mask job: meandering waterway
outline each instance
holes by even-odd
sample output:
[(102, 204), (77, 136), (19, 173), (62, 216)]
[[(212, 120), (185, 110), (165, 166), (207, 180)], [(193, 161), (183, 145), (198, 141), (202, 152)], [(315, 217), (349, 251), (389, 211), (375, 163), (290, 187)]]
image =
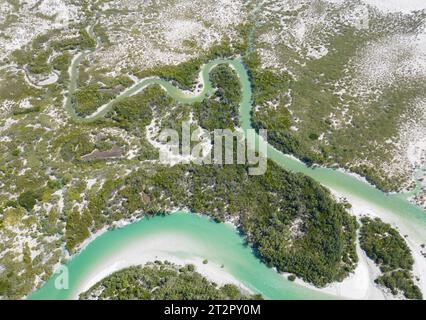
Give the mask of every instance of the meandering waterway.
[[(182, 258), (196, 257), (206, 259), (218, 265), (224, 264), (224, 270), (248, 288), (271, 299), (329, 298), (329, 296), (287, 281), (285, 278), (263, 264), (254, 256), (250, 248), (244, 246), (243, 238), (230, 226), (213, 222), (195, 215), (185, 214), (174, 214), (170, 216), (145, 219), (118, 230), (108, 231), (94, 240), (68, 263), (70, 290), (57, 290), (54, 285), (55, 275), (40, 289), (29, 297), (35, 299), (60, 299), (75, 298), (83, 283), (89, 278), (99, 265), (107, 265), (113, 263), (128, 246), (140, 245), (139, 255), (144, 255), (144, 243), (154, 236), (161, 238), (170, 235), (178, 235), (182, 242), (174, 247), (159, 244), (157, 251), (159, 256)], [(361, 203), (367, 213), (379, 216), (385, 221), (397, 226), (401, 233), (408, 236), (411, 249), (415, 251), (417, 259), (422, 259), (420, 253), (420, 245), (426, 242), (426, 212), (408, 201), (401, 195), (384, 193), (356, 176), (339, 170), (309, 167), (291, 156), (285, 155), (267, 143), (267, 157), (285, 169), (306, 174), (330, 189), (336, 194), (346, 198), (351, 202)], [(203, 88), (197, 95), (183, 91), (164, 80), (154, 77), (142, 79), (91, 115), (84, 118), (78, 116), (72, 106), (70, 98), (77, 87), (78, 69), (80, 62), (91, 52), (87, 51), (76, 56), (71, 65), (69, 91), (65, 100), (65, 108), (74, 120), (88, 122), (104, 116), (116, 101), (138, 93), (148, 86), (157, 84), (164, 88), (171, 97), (182, 103), (191, 103), (203, 100), (213, 89), (209, 80), (209, 72), (218, 64), (228, 64), (238, 73), (242, 89), (242, 99), (240, 103), (240, 125), (243, 130), (251, 128), (252, 91), (248, 74), (240, 57), (229, 59), (216, 59), (202, 66), (201, 74)]]

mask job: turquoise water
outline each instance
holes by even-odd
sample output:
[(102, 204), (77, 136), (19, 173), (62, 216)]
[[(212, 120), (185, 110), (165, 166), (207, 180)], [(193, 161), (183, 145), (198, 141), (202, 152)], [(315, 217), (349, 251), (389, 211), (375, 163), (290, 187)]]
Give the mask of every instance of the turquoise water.
[[(70, 290), (56, 290), (54, 284), (55, 275), (40, 289), (29, 297), (32, 299), (69, 299), (76, 295), (78, 287), (84, 282), (99, 262), (107, 259), (114, 260), (114, 256), (131, 244), (138, 242), (142, 244), (150, 235), (165, 236), (171, 233), (180, 235), (198, 244), (198, 252), (186, 251), (184, 247), (168, 254), (183, 257), (198, 256), (225, 266), (225, 270), (252, 290), (272, 299), (308, 299), (331, 298), (326, 295), (310, 289), (304, 288), (288, 281), (271, 269), (262, 264), (244, 244), (243, 239), (228, 225), (214, 223), (206, 218), (188, 214), (176, 214), (169, 216), (146, 219), (117, 230), (107, 232), (93, 241), (67, 264), (70, 274)], [(333, 189), (346, 196), (355, 197), (380, 209), (386, 210), (388, 214), (388, 221), (404, 227), (410, 237), (419, 243), (426, 243), (426, 215), (423, 210), (408, 202), (404, 196), (386, 194), (353, 176), (340, 171), (323, 168), (311, 168), (267, 145), (267, 157), (285, 169), (306, 174), (325, 186)], [(240, 104), (240, 119), (241, 127), (246, 130), (251, 128), (250, 115), (251, 107), (251, 87), (248, 75), (240, 58), (233, 59), (217, 59), (203, 66), (202, 75), (205, 86), (200, 94), (194, 95), (185, 93), (163, 80), (150, 78), (143, 80), (108, 104), (102, 110), (92, 117), (78, 118), (68, 100), (65, 107), (77, 121), (92, 121), (105, 115), (115, 101), (133, 94), (152, 84), (160, 84), (175, 99), (184, 103), (200, 101), (212, 90), (209, 80), (209, 71), (218, 64), (227, 64), (233, 67), (239, 76), (243, 91), (242, 100)], [(72, 93), (76, 86), (74, 82), (77, 77), (79, 59), (71, 67), (71, 83), (68, 91)]]
[(50, 279), (44, 286), (29, 297), (31, 299), (71, 299), (79, 293), (77, 289), (90, 277), (92, 271), (97, 265), (106, 261), (114, 261), (114, 256), (127, 247), (136, 243), (143, 247), (144, 242), (152, 240), (153, 236), (166, 238), (171, 235), (184, 239), (182, 247), (178, 244), (174, 251), (167, 253), (179, 258), (199, 257), (217, 265), (224, 265), (224, 271), (232, 275), (250, 289), (261, 294), (270, 299), (325, 299), (330, 297), (316, 291), (308, 289), (289, 281), (285, 278), (259, 261), (253, 254), (251, 249), (245, 245), (243, 239), (232, 226), (213, 222), (206, 217), (186, 213), (176, 213), (171, 215), (146, 218), (122, 228), (106, 232), (93, 241), (67, 264), (69, 271), (69, 290), (59, 290), (55, 288), (55, 275)]

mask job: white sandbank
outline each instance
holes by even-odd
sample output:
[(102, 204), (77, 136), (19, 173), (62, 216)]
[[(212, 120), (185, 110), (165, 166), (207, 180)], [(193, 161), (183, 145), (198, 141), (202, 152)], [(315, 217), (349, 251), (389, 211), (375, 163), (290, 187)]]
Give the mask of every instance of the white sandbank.
[(99, 262), (90, 270), (88, 275), (82, 280), (77, 289), (73, 294), (72, 298), (77, 300), (79, 294), (85, 291), (102, 279), (116, 271), (131, 266), (140, 265), (157, 260), (164, 261), (168, 261), (178, 265), (193, 264), (196, 266), (196, 271), (205, 277), (221, 286), (230, 283), (235, 285), (245, 292), (251, 292), (247, 287), (237, 280), (223, 268), (218, 264), (213, 261), (203, 264), (204, 258), (201, 253), (205, 249), (191, 240), (191, 238), (179, 233), (160, 233), (132, 243), (116, 251), (111, 253), (111, 255)]
[[(197, 271), (210, 280), (220, 285), (231, 283), (248, 292), (251, 291), (230, 274), (217, 263), (210, 261), (206, 265), (201, 262), (206, 258), (201, 254), (206, 249), (195, 243), (183, 234), (177, 233), (160, 233), (128, 245), (124, 249), (113, 253), (107, 258), (97, 264), (79, 286), (73, 298), (78, 298), (78, 294), (86, 290), (105, 277), (118, 270), (134, 265), (141, 265), (154, 260), (168, 261), (180, 265), (191, 263), (195, 265)], [(383, 292), (373, 281), (381, 274), (378, 268), (365, 254), (357, 243), (358, 264), (353, 273), (341, 282), (335, 282), (321, 289), (296, 278), (296, 283), (311, 289), (345, 299), (395, 299), (392, 295)], [(410, 232), (398, 218), (390, 215), (382, 208), (356, 197), (341, 194), (335, 190), (331, 190), (335, 198), (345, 198), (352, 206), (350, 213), (359, 218), (364, 215), (378, 217), (394, 226), (398, 226), (399, 233), (409, 236), (405, 239), (411, 251), (415, 261), (413, 269), (413, 274), (421, 279), (417, 284), (424, 294), (426, 290), (426, 259), (422, 256), (420, 244)], [(90, 238), (92, 240), (106, 230), (103, 230)], [(288, 276), (285, 272), (282, 276)]]
[[(372, 260), (368, 258), (363, 250), (362, 251), (357, 240), (357, 253), (359, 260), (354, 272), (342, 281), (333, 283), (323, 288), (318, 288), (297, 278), (295, 281), (299, 285), (344, 299), (379, 300), (398, 299), (384, 290), (374, 283), (374, 280), (381, 274), (379, 269)], [(391, 216), (382, 208), (361, 199), (341, 193), (335, 190), (331, 190), (332, 194), (337, 198), (345, 198), (353, 207), (348, 211), (358, 218), (366, 215), (379, 218), (397, 228), (401, 235), (407, 235), (406, 242), (410, 249), (414, 259), (413, 273), (415, 277), (419, 277), (420, 281), (416, 282), (425, 296), (426, 290), (426, 260), (421, 253), (421, 245), (404, 225), (400, 220), (393, 216)], [(283, 276), (287, 277), (289, 273), (283, 273)]]
[[(392, 225), (403, 236), (408, 235), (404, 238), (410, 250), (414, 259), (413, 272), (414, 276), (421, 279), (416, 283), (419, 287), (424, 295), (426, 294), (426, 260), (421, 253), (422, 249), (420, 240), (417, 239), (416, 235), (410, 229), (405, 226), (404, 221), (393, 215), (389, 215), (387, 211), (381, 207), (351, 195), (341, 193), (335, 190), (331, 190), (333, 195), (338, 198), (344, 198), (353, 206), (349, 211), (350, 213), (358, 218), (366, 215), (379, 218), (383, 221)], [(360, 264), (363, 257), (358, 253), (360, 257)], [(348, 280), (344, 280), (341, 284), (343, 284)], [(370, 261), (366, 256), (365, 260)]]
[[(401, 13), (408, 14), (414, 11), (421, 10), (426, 10), (426, 2), (423, 0), (361, 0), (366, 4), (370, 5), (385, 13), (396, 13), (400, 12)], [(342, 4), (347, 0), (327, 0), (328, 2), (338, 4)]]
[(297, 278), (295, 282), (301, 285), (317, 291), (335, 296), (338, 298), (347, 299), (370, 300), (383, 300), (389, 297), (383, 293), (374, 282), (374, 280), (380, 273), (379, 269), (374, 264), (357, 245), (357, 252), (359, 261), (353, 273), (351, 274), (341, 282), (335, 282), (323, 288), (318, 288)]

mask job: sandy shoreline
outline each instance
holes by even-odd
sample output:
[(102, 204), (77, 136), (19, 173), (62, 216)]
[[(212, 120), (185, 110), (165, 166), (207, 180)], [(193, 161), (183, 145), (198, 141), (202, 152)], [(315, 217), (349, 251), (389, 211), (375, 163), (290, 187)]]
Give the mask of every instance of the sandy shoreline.
[[(294, 281), (298, 284), (320, 292), (330, 294), (339, 298), (347, 299), (374, 300), (389, 300), (397, 298), (380, 288), (373, 282), (381, 273), (379, 267), (375, 265), (373, 261), (367, 257), (365, 253), (360, 247), (357, 240), (357, 253), (359, 260), (354, 272), (341, 282), (335, 282), (323, 288), (318, 288), (298, 278)], [(410, 233), (409, 229), (404, 226), (399, 219), (389, 215), (386, 210), (356, 197), (350, 197), (335, 190), (330, 190), (337, 199), (344, 198), (353, 206), (348, 211), (354, 216), (358, 218), (366, 215), (379, 218), (397, 228), (402, 236), (409, 235), (405, 240), (412, 253), (414, 259), (413, 272), (414, 276), (421, 279), (416, 283), (424, 295), (426, 292), (426, 260), (421, 253), (421, 244)], [(283, 273), (283, 276), (287, 277), (289, 273)]]
[[(354, 196), (349, 196), (346, 194), (341, 193), (335, 190), (331, 190), (332, 193), (337, 199), (342, 198), (346, 199), (352, 206), (348, 211), (354, 216), (358, 218), (366, 215), (379, 218), (383, 221), (392, 225), (403, 236), (408, 235), (404, 237), (407, 244), (410, 249), (414, 259), (413, 272), (414, 276), (420, 279), (416, 284), (418, 285), (424, 295), (426, 294), (426, 260), (421, 253), (422, 250), (421, 245), (422, 244), (410, 230), (410, 229), (406, 227), (403, 221), (394, 215), (389, 215), (386, 210), (378, 206)], [(372, 261), (366, 257), (365, 257), (368, 261)], [(359, 253), (360, 259), (361, 262), (361, 257)], [(342, 284), (346, 281), (345, 279)]]
[[(240, 288), (243, 292), (253, 292), (235, 278), (217, 263), (210, 261), (206, 264), (203, 263), (204, 257), (200, 255), (202, 248), (197, 245), (192, 243), (190, 238), (180, 234), (167, 234), (161, 233), (142, 240), (131, 243), (121, 250), (112, 254), (98, 263), (90, 270), (89, 274), (82, 279), (72, 296), (72, 299), (78, 299), (79, 294), (87, 290), (92, 286), (107, 276), (119, 270), (132, 266), (145, 264), (157, 260), (164, 261), (168, 261), (178, 265), (192, 264), (196, 266), (196, 271), (205, 277), (221, 286), (225, 284), (233, 284)], [(185, 248), (184, 252), (181, 248)]]
[[(179, 233), (165, 234), (161, 233), (155, 236), (133, 243), (119, 252), (115, 252), (106, 260), (99, 263), (90, 273), (78, 287), (77, 292), (73, 295), (74, 299), (78, 298), (78, 294), (87, 290), (97, 282), (116, 271), (134, 265), (142, 265), (148, 262), (158, 260), (169, 261), (178, 265), (184, 265), (190, 263), (195, 265), (197, 271), (208, 279), (220, 285), (228, 283), (234, 284), (246, 292), (250, 292), (250, 290), (218, 264), (211, 261), (207, 264), (202, 263), (205, 257), (201, 255), (202, 249), (191, 243), (190, 239)], [(345, 299), (395, 299), (392, 295), (383, 292), (374, 282), (380, 273), (379, 269), (366, 255), (359, 247), (357, 242), (357, 252), (359, 261), (353, 273), (341, 282), (335, 282), (323, 288), (318, 288), (297, 278), (296, 283), (304, 287)], [(426, 290), (426, 260), (421, 253), (421, 245), (397, 217), (389, 215), (385, 209), (353, 196), (349, 196), (334, 190), (330, 190), (337, 199), (346, 199), (352, 206), (348, 211), (357, 218), (366, 215), (380, 218), (385, 222), (398, 227), (398, 231), (403, 235), (409, 235), (405, 239), (412, 253), (414, 259), (413, 274), (421, 280), (416, 283), (424, 294)], [(94, 234), (83, 243), (79, 251), (83, 251), (89, 243), (108, 230), (106, 227)], [(140, 220), (126, 220), (115, 223), (115, 227), (122, 227)], [(236, 229), (236, 221), (225, 221), (235, 229)], [(186, 211), (182, 209), (174, 208), (172, 213)], [(284, 278), (288, 276), (287, 272), (283, 274)], [(182, 256), (182, 248), (186, 249)]]
[[(213, 261), (203, 264), (204, 257), (202, 256), (203, 248), (191, 242), (190, 238), (178, 233), (167, 234), (161, 233), (142, 240), (134, 242), (118, 252), (115, 252), (99, 263), (90, 271), (89, 275), (82, 280), (72, 298), (77, 299), (79, 293), (85, 291), (105, 277), (121, 269), (136, 265), (140, 265), (157, 260), (168, 261), (178, 265), (194, 264), (198, 273), (221, 286), (228, 283), (234, 284), (245, 292), (252, 292), (237, 279), (218, 264)], [(380, 274), (379, 269), (356, 244), (359, 261), (353, 273), (341, 282), (335, 282), (323, 288), (318, 288), (297, 278), (296, 283), (307, 288), (344, 299), (367, 299), (372, 300), (393, 299), (394, 297), (380, 290), (373, 280)], [(418, 284), (422, 291), (426, 293), (426, 261), (420, 253), (420, 244), (415, 242), (401, 225), (394, 220), (390, 219), (386, 211), (367, 202), (353, 197), (349, 198), (333, 190), (331, 192), (338, 198), (345, 197), (352, 206), (350, 213), (358, 218), (364, 215), (368, 215), (380, 218), (384, 221), (399, 226), (399, 231), (403, 234), (408, 234), (407, 243), (411, 250), (415, 261), (413, 271), (414, 275), (420, 278)], [(104, 228), (85, 241), (81, 248), (82, 251), (90, 242), (108, 230)], [(136, 221), (123, 221), (116, 226), (122, 227)], [(227, 221), (232, 227), (236, 228), (234, 221)], [(283, 277), (287, 277), (289, 273), (282, 273)], [(184, 253), (181, 248), (185, 248)]]
[[(376, 284), (375, 286), (374, 279), (380, 274), (378, 267), (374, 265), (360, 248), (357, 243), (357, 252), (359, 259), (358, 263), (353, 273), (352, 273), (341, 282), (335, 282), (323, 288), (318, 288), (298, 278), (294, 281), (298, 284), (317, 291), (335, 296), (336, 298), (362, 300), (382, 300), (390, 298), (380, 290)], [(289, 274), (283, 274), (286, 276)]]
[(235, 284), (242, 292), (249, 293), (254, 293), (231, 275), (225, 271), (222, 270), (220, 266), (212, 262), (208, 262), (207, 264), (203, 264), (203, 259), (198, 257), (190, 258), (178, 258), (172, 255), (162, 254), (151, 254), (137, 260), (131, 259), (118, 261), (111, 264), (107, 267), (99, 270), (99, 273), (91, 278), (86, 280), (83, 284), (79, 286), (77, 292), (73, 295), (72, 299), (78, 299), (79, 294), (87, 290), (99, 281), (115, 272), (128, 267), (139, 265), (143, 265), (148, 262), (152, 262), (156, 260), (163, 261), (167, 261), (175, 264), (181, 266), (188, 264), (192, 264), (196, 266), (196, 271), (212, 282), (214, 282), (220, 286), (227, 284)]

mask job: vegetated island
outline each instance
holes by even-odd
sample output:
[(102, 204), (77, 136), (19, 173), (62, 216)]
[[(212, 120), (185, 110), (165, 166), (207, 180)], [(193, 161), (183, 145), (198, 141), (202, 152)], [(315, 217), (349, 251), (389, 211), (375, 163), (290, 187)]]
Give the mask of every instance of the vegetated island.
[(80, 294), (79, 299), (82, 300), (230, 300), (243, 300), (262, 299), (262, 296), (258, 294), (253, 295), (242, 291), (236, 286), (232, 284), (226, 284), (219, 288), (216, 283), (208, 280), (195, 270), (195, 266), (191, 264), (180, 266), (167, 262), (156, 261), (147, 263), (143, 266), (134, 266), (120, 270), (108, 276), (97, 283), (85, 292)]
[(366, 252), (367, 256), (373, 260), (380, 268), (382, 275), (375, 279), (376, 283), (384, 287), (388, 288), (393, 295), (398, 295), (402, 294), (406, 299), (422, 299), (422, 293), (418, 286), (414, 284), (412, 272), (414, 261), (410, 250), (402, 236), (389, 224), (383, 222), (378, 218), (373, 219), (366, 217), (361, 218), (362, 226), (360, 232), (360, 244), (362, 249)]

